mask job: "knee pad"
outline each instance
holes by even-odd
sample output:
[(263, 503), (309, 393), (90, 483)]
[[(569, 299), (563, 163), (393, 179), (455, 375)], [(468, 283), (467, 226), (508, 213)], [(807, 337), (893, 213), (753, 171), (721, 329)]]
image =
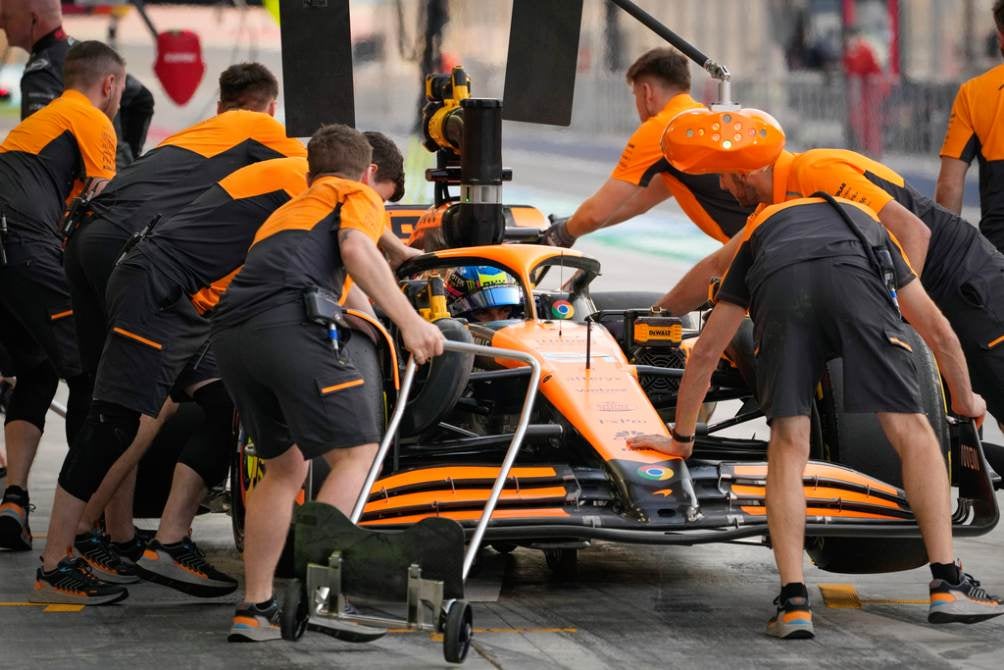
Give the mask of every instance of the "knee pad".
[(47, 359), (30, 368), (20, 370), (14, 388), (11, 393), (4, 423), (20, 420), (30, 423), (40, 430), (44, 429), (45, 417), (58, 386), (59, 378), (54, 368)]
[(195, 401), (204, 412), (205, 418), (186, 443), (178, 460), (199, 474), (207, 488), (211, 488), (222, 481), (226, 476), (234, 448), (234, 436), (233, 427), (234, 405), (222, 381), (217, 380), (197, 390), (193, 395)]
[(77, 435), (83, 426), (88, 414), (93, 392), (93, 376), (87, 373), (83, 373), (66, 380), (69, 391), (65, 421), (65, 427), (68, 444), (72, 445), (75, 441)]
[(65, 459), (57, 481), (63, 489), (80, 500), (87, 501), (98, 488), (116, 460), (125, 452), (135, 438), (139, 427), (140, 413), (111, 403), (95, 401), (91, 405), (85, 421)]

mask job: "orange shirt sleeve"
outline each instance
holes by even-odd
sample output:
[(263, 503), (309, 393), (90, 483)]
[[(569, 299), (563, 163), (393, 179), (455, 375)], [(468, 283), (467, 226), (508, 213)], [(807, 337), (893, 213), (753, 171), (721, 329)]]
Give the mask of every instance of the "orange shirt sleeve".
[(637, 186), (646, 187), (654, 176), (660, 172), (659, 167), (664, 161), (660, 143), (661, 138), (664, 128), (664, 123), (654, 116), (640, 125), (629, 139), (610, 178), (630, 183)]
[(798, 192), (804, 197), (809, 197), (816, 192), (820, 191), (864, 205), (877, 214), (884, 206), (894, 199), (892, 195), (865, 177), (863, 170), (841, 158), (820, 157), (810, 160), (798, 160), (791, 167), (798, 185)]
[(83, 165), (84, 176), (99, 179), (112, 179), (116, 172), (116, 158), (117, 138), (111, 121), (95, 107), (92, 113), (82, 113), (74, 116), (72, 123), (74, 136), (78, 145)]
[(358, 230), (367, 236), (375, 244), (385, 229), (386, 215), (383, 203), (375, 191), (368, 187), (364, 186), (351, 192), (346, 196), (341, 206), (339, 227), (343, 229), (351, 229)]
[(967, 82), (961, 86), (953, 103), (940, 156), (962, 160), (970, 164), (978, 152), (979, 142), (973, 125), (970, 95), (970, 87)]

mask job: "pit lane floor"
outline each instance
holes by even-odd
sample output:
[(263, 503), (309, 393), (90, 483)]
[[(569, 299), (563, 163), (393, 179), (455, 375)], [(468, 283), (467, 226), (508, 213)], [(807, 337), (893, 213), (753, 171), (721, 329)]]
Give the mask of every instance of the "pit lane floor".
[[(483, 568), (468, 587), (483, 601), (474, 603), (476, 637), (465, 667), (472, 668), (739, 668), (784, 667), (853, 668), (900, 667), (923, 668), (999, 668), (1004, 619), (972, 626), (956, 625), (935, 627), (926, 624), (927, 568), (904, 573), (858, 576), (829, 574), (810, 568), (808, 576), (816, 614), (817, 639), (782, 643), (763, 635), (777, 586), (769, 550), (758, 546), (717, 545), (660, 548), (598, 544), (580, 553), (577, 580), (565, 582), (553, 579), (540, 551), (520, 548), (507, 558), (487, 550)], [(152, 584), (133, 585), (129, 599), (118, 605), (68, 610), (25, 604), (48, 520), (52, 491), (65, 448), (62, 422), (51, 414), (31, 483), (36, 509), (31, 520), (37, 536), (33, 553), (0, 554), (0, 668), (98, 668), (112, 670), (172, 664), (203, 668), (268, 668), (349, 667), (353, 668), (444, 667), (440, 641), (424, 633), (393, 633), (374, 643), (356, 646), (310, 632), (299, 643), (232, 645), (224, 641), (236, 596), (200, 601)], [(594, 243), (582, 243), (582, 249), (598, 256), (608, 271), (599, 285), (613, 290), (637, 286), (635, 277), (677, 277), (683, 266)], [(999, 529), (984, 537), (959, 542), (957, 551), (969, 569), (994, 591), (1004, 591), (1004, 531)], [(197, 518), (192, 535), (219, 568), (240, 576), (240, 558), (233, 548), (227, 516), (207, 515)], [(995, 427), (988, 431), (988, 440), (1002, 441)], [(832, 585), (823, 599), (819, 585)], [(766, 425), (755, 430), (765, 436)]]

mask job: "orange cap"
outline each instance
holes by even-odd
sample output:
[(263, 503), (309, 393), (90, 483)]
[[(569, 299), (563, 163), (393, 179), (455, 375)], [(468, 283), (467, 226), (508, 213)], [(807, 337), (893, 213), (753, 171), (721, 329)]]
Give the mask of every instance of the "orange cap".
[(739, 110), (719, 111), (695, 109), (682, 112), (671, 119), (662, 137), (661, 144), (663, 155), (675, 168), (685, 173), (696, 174), (735, 172), (752, 172), (771, 165), (784, 148), (785, 136), (780, 124), (770, 115), (758, 109), (744, 108)]

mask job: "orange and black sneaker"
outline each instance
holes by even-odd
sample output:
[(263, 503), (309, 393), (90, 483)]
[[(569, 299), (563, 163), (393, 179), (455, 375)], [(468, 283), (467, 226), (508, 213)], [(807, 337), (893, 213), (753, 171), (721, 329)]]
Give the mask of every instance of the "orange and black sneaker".
[(161, 584), (196, 597), (216, 597), (230, 594), (238, 588), (238, 581), (218, 570), (206, 560), (205, 554), (188, 536), (177, 543), (163, 544), (155, 539), (151, 541), (135, 565), (137, 572), (143, 579)]
[(266, 603), (257, 604), (241, 603), (236, 609), (228, 638), (228, 642), (262, 642), (281, 639), (280, 610), (274, 597)]
[(952, 623), (975, 623), (999, 616), (1004, 615), (1004, 598), (990, 594), (970, 574), (962, 573), (958, 584), (953, 584), (943, 579), (933, 579), (930, 583), (930, 602), (928, 618), (929, 623), (937, 624)]
[(5, 491), (0, 506), (0, 548), (16, 551), (29, 551), (32, 547), (32, 537), (28, 519), (29, 513), (32, 509), (27, 491), (16, 486), (9, 486)]
[(94, 531), (75, 536), (74, 547), (80, 556), (90, 567), (95, 574), (101, 581), (114, 584), (129, 584), (139, 582), (139, 577), (134, 566), (124, 561), (113, 549), (109, 540), (98, 529)]
[(128, 596), (128, 590), (121, 586), (104, 583), (95, 577), (88, 564), (79, 558), (68, 557), (61, 560), (55, 569), (46, 572), (42, 567), (37, 568), (35, 584), (28, 601), (36, 603), (94, 605), (109, 604), (123, 600)]
[(783, 598), (779, 596), (773, 601), (777, 608), (776, 614), (767, 622), (767, 635), (784, 639), (810, 639), (814, 637), (814, 632), (811, 609), (807, 597), (797, 596)]

